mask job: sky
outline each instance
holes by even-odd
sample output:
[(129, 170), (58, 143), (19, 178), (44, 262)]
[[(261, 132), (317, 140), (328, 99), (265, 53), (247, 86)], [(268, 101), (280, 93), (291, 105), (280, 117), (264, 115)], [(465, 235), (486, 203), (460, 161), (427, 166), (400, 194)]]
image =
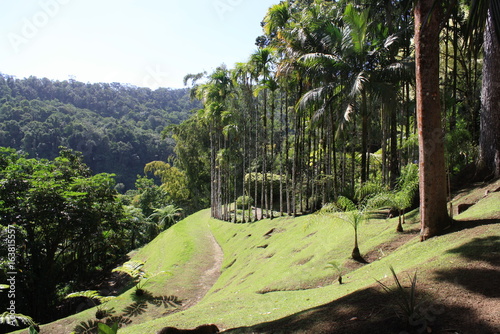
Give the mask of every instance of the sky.
[(116, 82), (154, 89), (159, 87), (182, 88), (184, 75), (192, 73), (210, 72), (223, 63), (232, 68), (236, 62), (245, 62), (256, 49), (255, 40), (263, 32), (260, 24), (270, 6), (277, 4), (280, 0), (0, 0), (0, 73), (21, 78), (32, 76), (46, 77), (52, 80), (65, 80), (72, 79), (84, 82)]

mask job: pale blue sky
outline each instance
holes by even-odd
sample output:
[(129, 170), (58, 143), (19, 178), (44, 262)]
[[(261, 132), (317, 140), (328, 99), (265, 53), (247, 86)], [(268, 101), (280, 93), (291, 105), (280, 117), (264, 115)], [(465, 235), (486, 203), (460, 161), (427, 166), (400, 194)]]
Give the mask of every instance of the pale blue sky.
[(231, 68), (237, 62), (247, 61), (251, 53), (256, 49), (255, 38), (262, 34), (260, 24), (268, 8), (280, 0), (20, 0), (0, 0), (0, 72), (22, 78), (32, 75), (57, 80), (66, 80), (71, 77), (84, 82), (118, 82), (153, 88), (162, 87), (181, 88), (183, 76), (189, 73), (210, 72), (223, 62)]

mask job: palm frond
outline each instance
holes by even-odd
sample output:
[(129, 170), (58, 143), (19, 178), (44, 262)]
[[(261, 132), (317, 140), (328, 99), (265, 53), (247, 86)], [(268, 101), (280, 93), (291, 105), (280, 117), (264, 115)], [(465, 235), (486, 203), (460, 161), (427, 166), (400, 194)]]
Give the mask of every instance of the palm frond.
[(466, 42), (468, 47), (473, 49), (478, 47), (474, 45), (473, 40), (480, 38), (481, 39), (484, 34), (489, 14), (491, 17), (498, 42), (500, 43), (500, 2), (496, 0), (472, 0), (469, 13), (466, 29)]
[(345, 121), (349, 122), (352, 114), (355, 112), (355, 108), (353, 104), (349, 104), (346, 109), (344, 113), (344, 117), (343, 117)]
[(393, 34), (386, 38), (386, 40), (384, 42), (384, 48), (387, 49), (391, 47), (395, 42), (399, 40), (399, 38), (397, 34)]
[(275, 5), (270, 8), (269, 9), (264, 19), (264, 32), (268, 35), (275, 33), (280, 29), (284, 27), (291, 16), (290, 7), (288, 2), (282, 2)]
[(350, 94), (351, 96), (355, 96), (359, 94), (363, 91), (365, 84), (369, 81), (367, 77), (366, 78), (365, 73), (366, 72), (362, 71), (357, 74), (357, 75), (352, 86), (352, 89)]

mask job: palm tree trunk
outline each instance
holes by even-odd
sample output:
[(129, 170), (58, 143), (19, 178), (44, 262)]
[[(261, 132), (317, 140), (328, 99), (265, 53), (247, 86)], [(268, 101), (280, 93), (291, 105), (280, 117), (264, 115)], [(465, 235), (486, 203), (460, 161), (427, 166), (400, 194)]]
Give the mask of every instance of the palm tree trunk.
[(419, 162), (420, 184), (421, 238), (422, 241), (437, 235), (449, 226), (449, 220), (446, 203), (447, 195), (443, 129), (441, 123), (441, 113), (439, 89), (439, 34), (441, 18), (440, 11), (440, 4), (435, 5), (435, 0), (418, 0), (415, 7), (416, 82), (417, 106), (417, 121), (419, 132)]
[(365, 183), (367, 179), (366, 167), (367, 163), (367, 146), (368, 130), (367, 101), (366, 92), (363, 88), (362, 95), (361, 113), (362, 121), (362, 125), (361, 132), (362, 130), (361, 151), (361, 184)]
[(355, 239), (354, 243), (354, 247), (351, 254), (352, 259), (359, 262), (363, 263), (367, 263), (366, 262), (361, 255), (358, 244), (358, 232), (356, 227), (354, 227), (354, 235)]
[(398, 223), (397, 230), (396, 228), (397, 232), (403, 232), (402, 221), (402, 214), (401, 210), (399, 210)]

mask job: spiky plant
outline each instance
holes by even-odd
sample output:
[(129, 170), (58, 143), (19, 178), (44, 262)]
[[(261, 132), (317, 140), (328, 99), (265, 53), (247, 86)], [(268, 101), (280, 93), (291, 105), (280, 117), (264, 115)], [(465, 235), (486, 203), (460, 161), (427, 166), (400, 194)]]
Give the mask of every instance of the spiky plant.
[(420, 304), (417, 300), (416, 294), (417, 288), (417, 275), (416, 271), (412, 278), (409, 275), (410, 283), (410, 288), (405, 288), (402, 284), (397, 275), (393, 267), (389, 266), (395, 283), (394, 287), (389, 286), (377, 280), (386, 293), (392, 296), (395, 304), (398, 309), (398, 313), (401, 317), (405, 318), (408, 323), (413, 319), (418, 318), (418, 311)]

